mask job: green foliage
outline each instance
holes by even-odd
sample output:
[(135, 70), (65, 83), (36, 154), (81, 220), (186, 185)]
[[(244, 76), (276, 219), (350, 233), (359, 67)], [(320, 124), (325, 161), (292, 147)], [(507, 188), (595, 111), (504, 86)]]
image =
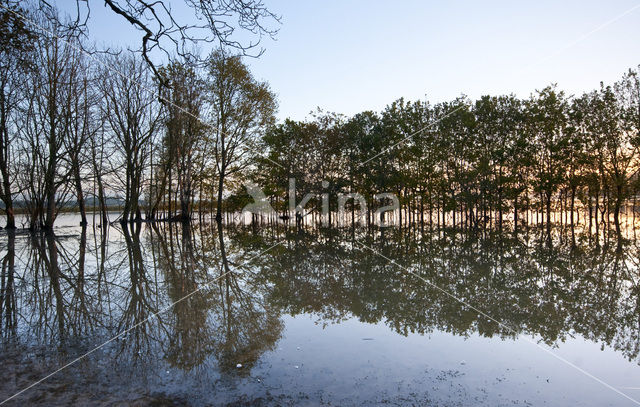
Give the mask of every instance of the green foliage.
[[(631, 195), (637, 170), (640, 141), (640, 88), (637, 71), (632, 70), (614, 85), (577, 97), (570, 97), (553, 85), (538, 91), (525, 101), (512, 95), (484, 96), (472, 103), (465, 97), (433, 105), (424, 101), (407, 102), (403, 98), (393, 102), (380, 113), (366, 111), (347, 119), (335, 114), (320, 114), (306, 122), (285, 121), (272, 127), (262, 140), (265, 151), (255, 178), (283, 203), (287, 198), (288, 178), (295, 177), (299, 191), (331, 194), (357, 192), (367, 197), (382, 192), (395, 192), (403, 207), (464, 214), (475, 220), (496, 214), (499, 222), (507, 211), (516, 212), (531, 208), (546, 209), (547, 218), (558, 200), (570, 198), (573, 209), (576, 197), (591, 206), (591, 199), (611, 199), (614, 210), (618, 210), (623, 200)], [(330, 187), (325, 189), (320, 186), (322, 180), (330, 181)]]

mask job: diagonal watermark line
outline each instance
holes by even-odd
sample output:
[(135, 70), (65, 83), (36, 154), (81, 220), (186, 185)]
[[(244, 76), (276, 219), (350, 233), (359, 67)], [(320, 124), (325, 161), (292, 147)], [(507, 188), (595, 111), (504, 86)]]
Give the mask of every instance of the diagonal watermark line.
[[(172, 308), (177, 304), (189, 298), (203, 289), (209, 286), (232, 272), (232, 270), (230, 270), (202, 285), (195, 290), (151, 315), (101, 344), (93, 348), (84, 354), (74, 359), (51, 373), (35, 382), (4, 400), (0, 404), (2, 405), (41, 383), (63, 370), (81, 360), (134, 329)], [(282, 244), (284, 242), (279, 242), (244, 261), (245, 264), (269, 251), (275, 247)]]
[[(514, 329), (490, 316), (483, 311), (456, 296), (450, 292), (442, 288), (416, 273), (412, 271), (376, 250), (360, 242), (355, 242), (358, 244), (402, 269), (406, 272), (420, 279), (429, 285), (453, 299), (459, 302), (468, 308), (474, 311), (509, 331), (517, 335), (520, 333)], [(619, 390), (615, 387), (607, 383), (547, 348), (542, 346), (537, 342), (524, 335), (521, 338), (546, 352), (555, 358), (561, 361), (599, 383), (625, 398), (631, 401), (637, 405), (640, 405), (640, 401), (636, 400)]]
[[(524, 67), (524, 68), (516, 72), (520, 73), (525, 71), (533, 66), (543, 63), (562, 53), (586, 39), (597, 32), (605, 28), (639, 8), (640, 8), (640, 3), (639, 3), (615, 17), (603, 23), (561, 48), (534, 63)], [(414, 136), (421, 133), (426, 130), (431, 128), (447, 117), (468, 105), (463, 102), (459, 107), (438, 118), (433, 122), (410, 134), (398, 142), (366, 160), (358, 164), (355, 168), (358, 168), (403, 143), (404, 143)]]
[[(0, 3), (0, 8), (10, 12), (34, 27), (53, 38), (61, 40), (77, 51), (84, 53), (92, 60), (107, 70), (116, 74), (130, 83), (135, 84), (138, 88), (146, 91), (165, 103), (169, 104), (201, 123), (206, 124), (204, 120), (190, 112), (182, 107), (163, 97), (156, 91), (147, 87), (140, 83), (132, 80), (131, 78), (97, 58), (91, 53), (60, 36), (51, 31), (24, 15), (1, 4)], [(265, 159), (278, 166), (284, 169), (284, 166), (277, 162), (265, 156), (264, 157)], [(231, 137), (230, 135), (216, 128), (212, 130), (222, 135)], [(251, 148), (255, 153), (257, 150)]]

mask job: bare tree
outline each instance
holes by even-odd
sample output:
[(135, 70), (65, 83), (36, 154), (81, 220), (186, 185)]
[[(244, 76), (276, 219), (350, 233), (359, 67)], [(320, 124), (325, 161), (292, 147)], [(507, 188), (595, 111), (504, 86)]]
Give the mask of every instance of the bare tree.
[[(244, 55), (259, 56), (264, 50), (259, 46), (263, 36), (274, 37), (278, 30), (269, 26), (279, 24), (280, 18), (266, 7), (262, 0), (184, 0), (183, 8), (191, 13), (175, 13), (167, 0), (144, 1), (140, 0), (104, 0), (104, 6), (123, 19), (141, 34), (139, 51), (150, 68), (157, 76), (159, 72), (156, 65), (152, 60), (155, 53), (159, 53), (165, 56), (177, 55), (191, 58), (199, 56), (190, 51), (196, 43), (212, 43), (222, 47), (232, 48)], [(73, 16), (65, 22), (66, 26), (75, 31), (86, 31), (90, 23), (91, 6), (92, 2), (85, 0), (75, 0), (75, 10), (71, 8)], [(50, 0), (37, 0), (38, 8), (43, 11), (53, 9)], [(236, 33), (238, 29), (243, 32), (241, 41)]]
[(69, 81), (66, 102), (64, 145), (66, 153), (65, 158), (68, 163), (70, 180), (74, 187), (77, 205), (81, 216), (81, 225), (87, 225), (85, 198), (83, 183), (86, 179), (87, 167), (90, 162), (91, 156), (86, 149), (89, 140), (94, 138), (99, 126), (96, 120), (96, 95), (91, 84), (93, 78), (89, 77), (90, 71), (89, 66), (80, 54), (73, 70), (73, 78)]
[(115, 155), (110, 160), (119, 160), (120, 170), (114, 173), (124, 191), (124, 208), (122, 216), (122, 222), (141, 220), (140, 202), (145, 174), (152, 145), (152, 138), (157, 131), (160, 123), (160, 111), (158, 103), (153, 94), (147, 91), (152, 85), (152, 81), (149, 69), (130, 54), (112, 57), (109, 61), (121, 75), (105, 74), (100, 86), (103, 97), (102, 113), (113, 143)]
[(69, 188), (68, 181), (70, 170), (65, 143), (69, 120), (73, 107), (72, 103), (74, 82), (78, 80), (82, 67), (80, 63), (80, 52), (74, 44), (73, 34), (65, 30), (54, 15), (41, 15), (39, 25), (44, 26), (51, 36), (40, 36), (36, 42), (32, 68), (27, 82), (24, 105), (21, 109), (20, 138), (21, 155), (23, 159), (21, 172), (23, 197), (29, 209), (31, 228), (52, 229), (61, 203), (65, 201)]
[(101, 225), (105, 228), (108, 224), (108, 211), (106, 197), (105, 176), (109, 174), (107, 162), (108, 161), (104, 126), (99, 126), (97, 130), (89, 140), (91, 159), (91, 169), (94, 186), (93, 198), (94, 206), (97, 198), (101, 220)]

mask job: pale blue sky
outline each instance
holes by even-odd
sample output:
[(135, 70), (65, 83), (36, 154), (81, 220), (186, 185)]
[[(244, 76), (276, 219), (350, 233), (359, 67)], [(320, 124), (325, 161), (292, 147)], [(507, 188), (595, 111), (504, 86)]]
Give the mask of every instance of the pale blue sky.
[[(451, 99), (463, 93), (473, 98), (486, 94), (514, 93), (522, 98), (554, 81), (571, 95), (596, 88), (600, 81), (613, 82), (629, 68), (640, 64), (640, 7), (605, 27), (601, 26), (637, 5), (640, 1), (450, 1), (446, 2), (406, 1), (303, 1), (263, 0), (271, 9), (282, 16), (282, 24), (276, 41), (264, 40), (265, 54), (259, 59), (247, 59), (255, 76), (268, 81), (278, 96), (280, 107), (278, 117), (301, 119), (317, 107), (349, 115), (365, 110), (380, 110), (397, 98), (422, 99), (426, 96), (433, 102)], [(101, 1), (93, 1), (91, 35), (98, 43), (131, 45), (132, 32), (125, 23), (105, 12)], [(172, 1), (176, 10), (180, 11), (180, 1)], [(598, 31), (583, 37), (599, 27)]]

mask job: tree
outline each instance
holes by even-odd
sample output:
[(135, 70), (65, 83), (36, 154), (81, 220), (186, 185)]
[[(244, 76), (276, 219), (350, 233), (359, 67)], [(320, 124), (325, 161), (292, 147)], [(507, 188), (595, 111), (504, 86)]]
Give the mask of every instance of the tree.
[[(151, 71), (159, 78), (157, 64), (152, 61), (154, 54), (158, 53), (163, 56), (176, 54), (182, 57), (197, 58), (198, 54), (192, 52), (193, 45), (203, 42), (238, 51), (244, 55), (259, 55), (264, 51), (259, 47), (262, 36), (276, 36), (277, 29), (269, 27), (271, 22), (279, 23), (280, 18), (266, 7), (261, 0), (184, 0), (184, 8), (186, 12), (175, 12), (168, 0), (158, 0), (150, 2), (135, 0), (104, 0), (104, 6), (137, 30), (141, 35), (139, 52)], [(59, 19), (59, 23), (76, 32), (85, 32), (91, 19), (91, 2), (84, 0), (75, 0), (75, 5), (69, 8), (74, 16), (67, 20)], [(34, 3), (39, 11), (47, 13), (53, 9), (49, 0), (38, 0)], [(236, 35), (239, 28), (243, 33), (242, 40)]]
[(475, 147), (472, 137), (474, 133), (475, 119), (471, 111), (470, 104), (466, 97), (460, 97), (450, 103), (441, 103), (435, 106), (436, 117), (440, 118), (437, 123), (437, 141), (440, 157), (440, 163), (444, 177), (439, 187), (441, 195), (443, 226), (446, 222), (445, 217), (446, 212), (452, 211), (452, 221), (454, 228), (456, 225), (456, 213), (459, 208), (458, 198), (462, 189), (466, 189), (470, 168), (469, 164), (472, 160), (471, 156)]
[(91, 84), (93, 78), (88, 77), (90, 70), (83, 56), (79, 54), (74, 67), (73, 77), (69, 84), (69, 88), (66, 100), (66, 111), (63, 138), (66, 152), (65, 157), (68, 163), (71, 181), (75, 188), (76, 201), (81, 218), (81, 225), (87, 225), (85, 194), (83, 190), (83, 183), (85, 179), (86, 168), (91, 158), (86, 150), (89, 140), (93, 139), (99, 128), (96, 110), (97, 106), (96, 95)]
[(612, 181), (615, 195), (613, 211), (619, 245), (621, 241), (621, 232), (619, 216), (624, 199), (628, 196), (630, 180), (638, 173), (639, 168), (637, 159), (640, 146), (640, 80), (637, 72), (630, 70), (613, 88), (602, 86), (599, 93), (599, 100), (598, 120), (603, 138), (603, 149), (605, 156), (605, 163), (604, 167), (607, 175)]
[(267, 126), (273, 124), (276, 107), (275, 96), (271, 91), (267, 83), (255, 80), (239, 56), (231, 55), (226, 51), (215, 51), (208, 59), (209, 78), (208, 76), (207, 101), (210, 105), (210, 121), (214, 149), (215, 165), (218, 178), (218, 192), (216, 214), (216, 219), (219, 223), (222, 218), (222, 204), (224, 187), (227, 178), (247, 168), (252, 163), (251, 159), (256, 153), (254, 147), (258, 141), (259, 136)]
[(34, 56), (27, 83), (20, 118), (20, 154), (23, 160), (20, 164), (21, 190), (29, 212), (31, 229), (41, 227), (47, 230), (52, 230), (60, 205), (65, 200), (71, 186), (68, 182), (70, 172), (68, 152), (65, 148), (65, 139), (68, 135), (70, 117), (74, 114), (71, 101), (74, 97), (74, 89), (81, 75), (80, 53), (76, 45), (74, 33), (64, 29), (54, 14), (40, 15), (40, 25), (45, 27), (52, 36), (40, 36), (35, 43)]
[(124, 207), (121, 219), (125, 222), (136, 220), (141, 220), (140, 201), (152, 144), (152, 138), (158, 130), (160, 123), (160, 110), (155, 96), (146, 90), (151, 87), (152, 83), (149, 69), (131, 55), (111, 57), (110, 65), (116, 66), (121, 75), (113, 75), (105, 74), (100, 86), (103, 97), (102, 113), (110, 135), (115, 154), (111, 159), (117, 160), (119, 169), (116, 173), (120, 186), (124, 191)]
[[(180, 63), (174, 62), (161, 70), (161, 74), (168, 87), (160, 87), (163, 92), (162, 100), (165, 113), (165, 120), (166, 132), (164, 145), (166, 149), (163, 166), (164, 167), (162, 185), (166, 184), (166, 176), (170, 167), (174, 168), (177, 176), (177, 185), (181, 211), (180, 216), (182, 220), (190, 220), (194, 195), (195, 162), (197, 150), (202, 147), (204, 141), (205, 127), (199, 116), (202, 112), (203, 98), (203, 85), (193, 66), (187, 63)], [(155, 206), (164, 191), (164, 186), (160, 187), (155, 198)], [(168, 193), (171, 197), (171, 189)]]
[(528, 130), (535, 143), (536, 156), (535, 163), (535, 188), (542, 198), (546, 208), (547, 235), (550, 235), (551, 227), (551, 211), (552, 197), (564, 180), (564, 165), (568, 159), (563, 153), (567, 142), (566, 133), (568, 104), (564, 91), (557, 91), (555, 86), (549, 86), (538, 92), (536, 96), (528, 100), (526, 105), (528, 120)]
[(24, 20), (18, 16), (27, 13), (22, 9), (3, 0), (0, 3), (0, 127), (0, 198), (4, 204), (4, 210), (7, 216), (6, 229), (15, 229), (15, 218), (13, 204), (15, 170), (10, 162), (16, 162), (10, 147), (16, 141), (17, 131), (15, 124), (17, 110), (25, 77), (29, 59), (33, 51), (33, 42), (36, 38), (35, 33), (29, 29)]

